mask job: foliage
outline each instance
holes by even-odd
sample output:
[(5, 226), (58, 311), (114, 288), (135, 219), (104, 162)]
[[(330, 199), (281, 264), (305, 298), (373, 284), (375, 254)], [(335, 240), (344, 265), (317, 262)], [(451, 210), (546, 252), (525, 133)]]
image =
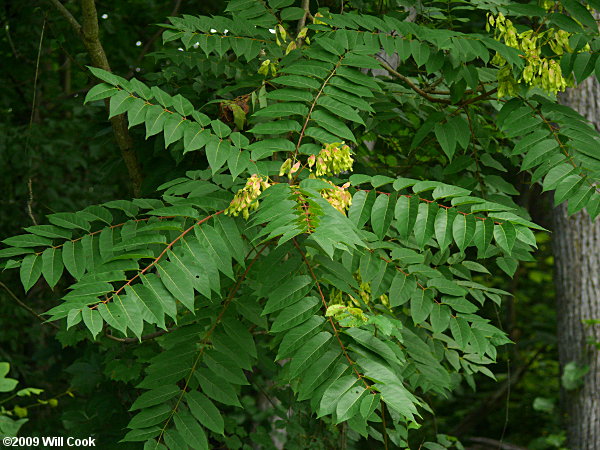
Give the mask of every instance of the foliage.
[[(42, 393), (43, 389), (31, 388), (23, 388), (4, 398), (0, 397), (0, 433), (4, 436), (16, 436), (22, 425), (27, 422), (28, 408), (15, 404), (10, 409), (5, 406), (10, 401), (18, 397), (22, 398), (27, 397), (36, 396)], [(9, 393), (15, 389), (18, 384), (17, 380), (5, 376), (9, 373), (10, 366), (8, 362), (0, 362), (0, 392), (4, 394)], [(33, 405), (48, 405), (52, 407), (56, 407), (58, 403), (58, 399), (54, 398), (49, 400), (39, 400)]]
[[(537, 245), (534, 230), (542, 230), (512, 198), (519, 193), (512, 180), (517, 172), (554, 193), (555, 203), (567, 202), (570, 214), (585, 208), (593, 219), (599, 214), (597, 132), (578, 113), (557, 104), (554, 95), (574, 76), (579, 82), (594, 71), (597, 30), (578, 1), (547, 6), (475, 3), (445, 15), (433, 4), (378, 16), (349, 11), (339, 14), (322, 9), (305, 25), (306, 11), (287, 0), (232, 0), (225, 16), (172, 16), (162, 37), (166, 48), (154, 56), (169, 63), (146, 83), (89, 67), (101, 82), (88, 91), (85, 102), (109, 101), (109, 117), (126, 114), (130, 127), (144, 127), (146, 139), (154, 137), (185, 170), (181, 177), (163, 180), (157, 197), (107, 201), (76, 212), (47, 214), (48, 224), (26, 227), (26, 233), (5, 239), (0, 255), (5, 269), (17, 269), (26, 291), (43, 277), (51, 288), (68, 282), (68, 292), (47, 314), (62, 327), (64, 343), (75, 344), (84, 338), (100, 342), (95, 364), (112, 380), (137, 388), (124, 442), (144, 442), (147, 448), (241, 448), (246, 439), (270, 447), (274, 429), (285, 427), (286, 448), (353, 446), (362, 439), (403, 448), (410, 446), (409, 430), (419, 428), (434, 401), (441, 401), (464, 384), (474, 388), (477, 372), (495, 378), (488, 366), (497, 360), (497, 347), (511, 341), (482, 312), (490, 303), (498, 305), (509, 292), (492, 286), (491, 276), (514, 275), (520, 261), (530, 261)], [(274, 394), (259, 428), (237, 419), (240, 409), (266, 411), (255, 403), (267, 384)], [(498, 32), (493, 35), (459, 31), (464, 18), (488, 14)], [(456, 439), (440, 434), (424, 448), (462, 448)], [(507, 17), (532, 19), (531, 33), (517, 31)], [(194, 81), (198, 73), (218, 78), (219, 82)], [(373, 161), (382, 156), (387, 167), (379, 171)]]

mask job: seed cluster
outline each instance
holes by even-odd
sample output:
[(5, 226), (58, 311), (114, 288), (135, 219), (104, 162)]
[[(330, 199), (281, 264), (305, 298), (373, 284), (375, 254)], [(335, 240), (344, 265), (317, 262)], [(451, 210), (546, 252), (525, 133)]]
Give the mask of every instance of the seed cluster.
[[(497, 53), (491, 61), (491, 63), (501, 67), (498, 73), (498, 97), (517, 95), (519, 81), (531, 86), (536, 86), (546, 91), (554, 94), (565, 90), (567, 86), (572, 85), (572, 80), (568, 80), (564, 77), (559, 63), (551, 57), (546, 57), (542, 52), (543, 47), (548, 46), (557, 55), (562, 55), (565, 51), (574, 52), (569, 45), (570, 32), (549, 28), (544, 31), (528, 30), (519, 34), (512, 22), (501, 13), (496, 17), (489, 15), (486, 26), (489, 32), (490, 27), (495, 29), (494, 33), (496, 40), (503, 40), (506, 45), (518, 49), (526, 64), (518, 79), (513, 74), (511, 68), (504, 57)], [(589, 51), (590, 47), (587, 43), (580, 51)]]
[(258, 209), (259, 203), (257, 199), (264, 190), (271, 186), (267, 179), (255, 174), (254, 173), (247, 181), (245, 186), (237, 192), (233, 200), (225, 211), (226, 215), (238, 216), (241, 212), (245, 219), (249, 218), (250, 211)]
[(308, 159), (308, 164), (311, 169), (316, 163), (316, 175), (319, 176), (339, 174), (341, 172), (352, 170), (353, 163), (354, 161), (351, 155), (351, 148), (342, 142), (328, 144), (321, 150), (317, 156), (311, 155)]

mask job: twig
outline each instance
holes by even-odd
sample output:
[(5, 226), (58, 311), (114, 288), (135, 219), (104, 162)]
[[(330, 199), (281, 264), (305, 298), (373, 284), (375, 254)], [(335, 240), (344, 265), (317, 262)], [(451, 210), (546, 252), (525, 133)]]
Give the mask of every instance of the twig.
[(120, 338), (108, 333), (105, 334), (106, 337), (110, 339), (118, 342), (127, 343), (137, 343), (141, 340), (141, 341), (150, 340), (156, 338), (174, 330), (168, 329), (166, 330), (160, 330), (156, 332), (146, 335), (142, 336), (140, 339), (136, 338)]
[(82, 27), (72, 14), (69, 12), (59, 0), (49, 0), (54, 6), (65, 18), (73, 28), (77, 34), (81, 34)]
[(33, 315), (44, 324), (48, 324), (59, 331), (60, 327), (52, 322), (48, 322), (40, 315), (16, 296), (12, 290), (6, 285), (0, 281), (0, 285), (9, 295), (17, 304), (26, 310)]
[(28, 214), (34, 225), (37, 225), (37, 222), (33, 212), (33, 204), (34, 200), (32, 184), (32, 178), (33, 177), (29, 176), (28, 183), (28, 193), (27, 210)]
[(447, 104), (448, 105), (453, 103), (450, 100), (437, 98), (430, 95), (426, 92), (413, 83), (409, 78), (401, 74), (391, 67), (385, 60), (385, 59), (378, 55), (376, 55), (385, 69), (390, 73), (407, 84), (413, 90), (423, 97), (432, 102), (437, 103)]
[(528, 450), (524, 447), (518, 446), (519, 445), (510, 444), (498, 441), (494, 439), (482, 437), (474, 437), (469, 439), (469, 441), (475, 443), (486, 445), (490, 448), (494, 448), (500, 450)]
[(27, 137), (25, 145), (25, 150), (28, 160), (29, 166), (28, 189), (28, 193), (29, 195), (27, 203), (27, 211), (34, 225), (38, 225), (32, 209), (33, 201), (32, 179), (31, 170), (32, 172), (31, 163), (31, 159), (29, 153), (29, 142), (31, 131), (36, 109), (37, 91), (37, 84), (39, 76), (39, 66), (46, 23), (46, 17), (44, 20), (39, 41), (34, 80), (32, 105)]

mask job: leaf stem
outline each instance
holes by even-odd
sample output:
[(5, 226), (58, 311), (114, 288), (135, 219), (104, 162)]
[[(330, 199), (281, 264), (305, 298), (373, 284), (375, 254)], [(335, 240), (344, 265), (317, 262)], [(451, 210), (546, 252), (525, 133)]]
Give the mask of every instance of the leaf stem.
[(4, 283), (0, 282), (0, 285), (18, 305), (25, 309), (43, 323), (47, 323), (55, 329), (60, 330), (59, 326), (52, 322), (48, 322), (39, 314), (17, 297), (11, 289)]
[[(176, 243), (191, 231), (191, 230), (212, 218), (224, 212), (226, 210), (221, 210), (202, 219), (198, 221), (191, 226), (185, 230), (176, 238), (168, 244), (158, 256), (147, 266), (140, 271), (123, 285), (108, 298), (100, 302), (105, 304), (109, 302), (113, 298), (119, 294), (119, 293), (147, 271), (156, 265), (159, 261), (173, 246)], [(96, 309), (99, 303), (98, 303), (89, 309)]]
[[(350, 357), (345, 346), (342, 341), (337, 328), (332, 318), (330, 316), (328, 319), (333, 329), (335, 335), (341, 348), (342, 352), (356, 375), (364, 384), (366, 388), (372, 392), (374, 392), (371, 386), (367, 382), (363, 375), (357, 370), (355, 362)], [(291, 239), (298, 251), (301, 255), (306, 266), (311, 276), (315, 282), (322, 302), (325, 309), (327, 309), (327, 302), (322, 291), (320, 284), (313, 270), (304, 253), (295, 239)]]

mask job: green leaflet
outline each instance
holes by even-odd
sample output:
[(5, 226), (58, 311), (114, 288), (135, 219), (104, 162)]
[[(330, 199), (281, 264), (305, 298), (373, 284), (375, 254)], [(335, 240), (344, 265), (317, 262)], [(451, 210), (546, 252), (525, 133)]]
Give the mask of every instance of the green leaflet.
[(442, 149), (450, 161), (452, 160), (456, 147), (457, 140), (455, 130), (450, 123), (446, 122), (441, 124), (436, 124), (434, 128), (436, 137)]
[(48, 246), (52, 246), (52, 240), (41, 236), (34, 235), (28, 234), (14, 236), (1, 241), (7, 245), (17, 247), (27, 247)]
[(237, 406), (241, 407), (236, 393), (234, 389), (230, 384), (219, 382), (218, 383), (219, 377), (211, 371), (206, 369), (202, 371), (193, 373), (200, 384), (200, 385), (204, 394), (217, 401), (226, 405)]
[(348, 212), (348, 217), (358, 228), (362, 228), (369, 219), (372, 213), (373, 206), (376, 199), (376, 194), (373, 190), (368, 192), (362, 191), (358, 191), (354, 194), (351, 207)]
[(108, 325), (126, 335), (127, 322), (121, 309), (117, 307), (114, 303), (107, 303), (109, 304), (100, 303), (98, 306), (98, 310), (100, 314), (103, 319)]
[(393, 280), (389, 290), (390, 305), (393, 307), (402, 305), (410, 299), (416, 287), (416, 283), (414, 279), (407, 274), (401, 272), (397, 272)]
[(499, 247), (503, 249), (506, 253), (510, 255), (516, 240), (517, 235), (515, 226), (511, 222), (506, 221), (499, 225), (494, 227), (494, 238)]
[(296, 352), (290, 364), (289, 372), (291, 378), (301, 375), (307, 368), (307, 362), (315, 360), (327, 351), (329, 341), (334, 337), (329, 332), (323, 331), (310, 338), (300, 350)]
[(319, 417), (330, 414), (336, 410), (338, 403), (343, 395), (355, 385), (358, 381), (354, 374), (345, 376), (339, 379), (334, 383), (325, 391), (321, 400), (318, 416)]
[(163, 130), (164, 132), (165, 147), (167, 147), (172, 143), (177, 141), (183, 137), (184, 133), (184, 125), (185, 121), (184, 118), (176, 114), (172, 114), (165, 121)]
[(418, 213), (415, 222), (414, 229), (414, 233), (417, 244), (422, 249), (430, 240), (434, 233), (434, 227), (436, 215), (438, 211), (438, 205), (434, 203), (421, 203), (418, 207)]
[(192, 151), (198, 150), (204, 147), (209, 140), (211, 135), (209, 131), (203, 128), (198, 124), (194, 122), (185, 123), (183, 134), (184, 138), (184, 153)]
[(226, 355), (217, 351), (209, 352), (204, 353), (203, 361), (212, 372), (217, 373), (225, 380), (230, 383), (236, 385), (247, 385), (249, 384), (242, 369), (232, 360)]
[(344, 332), (353, 338), (358, 343), (372, 351), (377, 355), (393, 363), (400, 363), (400, 361), (395, 353), (385, 343), (374, 336), (368, 331), (358, 328), (348, 328)]
[(180, 408), (173, 417), (176, 428), (187, 444), (194, 449), (208, 450), (209, 448), (207, 438), (205, 433), (194, 417), (187, 411)]
[(414, 420), (414, 415), (419, 415), (415, 406), (416, 400), (406, 389), (402, 384), (386, 384), (378, 383), (374, 386), (381, 394), (381, 398), (388, 405), (407, 419), (410, 420)]
[(179, 394), (181, 391), (179, 387), (175, 385), (165, 385), (149, 391), (145, 392), (138, 397), (129, 410), (144, 409), (156, 405), (165, 403), (172, 398)]
[(54, 287), (62, 276), (64, 267), (62, 257), (62, 253), (60, 249), (52, 248), (47, 248), (42, 254), (42, 273), (44, 276), (50, 287)]
[(113, 117), (126, 112), (135, 102), (135, 98), (128, 92), (124, 90), (120, 90), (110, 97), (109, 108), (109, 118)]
[(434, 333), (440, 333), (444, 331), (449, 325), (451, 317), (451, 312), (448, 306), (437, 303), (436, 302), (433, 306), (429, 316), (431, 326)]
[(416, 222), (419, 208), (419, 199), (415, 196), (399, 196), (395, 209), (396, 227), (401, 238), (406, 239), (412, 232)]
[(178, 269), (175, 264), (167, 262), (160, 262), (157, 265), (161, 279), (165, 286), (174, 297), (176, 299), (183, 303), (190, 311), (194, 311), (194, 292), (192, 281), (185, 273)]
[(282, 285), (277, 288), (270, 294), (262, 314), (265, 315), (277, 311), (290, 305), (300, 300), (310, 289), (312, 287), (313, 281), (311, 277), (306, 275), (292, 278)]
[(416, 289), (411, 297), (410, 303), (411, 315), (415, 324), (419, 324), (426, 320), (431, 312), (434, 303), (431, 298), (430, 290), (424, 289)]
[(164, 311), (161, 303), (158, 298), (153, 295), (147, 287), (141, 284), (137, 284), (133, 285), (127, 286), (126, 291), (129, 299), (137, 304), (141, 311), (144, 317), (144, 320), (150, 323), (156, 323), (161, 328), (165, 330), (167, 329), (164, 321)]
[(393, 194), (389, 195), (381, 194), (376, 198), (371, 211), (371, 224), (376, 235), (381, 239), (385, 236), (388, 230), (395, 212), (396, 202), (397, 195)]
[(452, 236), (452, 225), (456, 217), (457, 213), (454, 209), (446, 208), (439, 208), (439, 209), (435, 218), (434, 226), (435, 236), (441, 249), (444, 249), (452, 243), (453, 234)]
[(469, 245), (473, 239), (474, 234), (476, 226), (475, 219), (473, 215), (458, 214), (454, 220), (452, 227), (452, 231), (454, 239), (461, 252), (463, 252)]
[(342, 140), (356, 141), (356, 138), (349, 128), (345, 125), (343, 121), (321, 109), (315, 109), (310, 116), (310, 119), (314, 121), (323, 128), (329, 132), (337, 136)]
[(115, 95), (119, 90), (113, 86), (105, 83), (100, 83), (89, 90), (85, 98), (84, 103), (86, 103), (99, 100)]
[(450, 329), (453, 337), (455, 341), (461, 350), (465, 350), (471, 336), (471, 330), (467, 321), (461, 317), (452, 317), (450, 320)]
[(101, 332), (104, 323), (100, 313), (96, 310), (93, 310), (85, 306), (81, 311), (81, 315), (84, 323), (92, 335), (93, 338), (95, 339), (97, 335)]
[(275, 320), (270, 330), (272, 333), (276, 333), (295, 327), (295, 326), (303, 323), (322, 307), (321, 301), (315, 297), (309, 297), (297, 302), (281, 311)]
[(213, 174), (215, 173), (223, 166), (230, 156), (230, 153), (234, 150), (229, 141), (217, 138), (216, 136), (211, 136), (206, 146), (206, 155)]
[(347, 371), (347, 366), (339, 363), (340, 359), (341, 351), (338, 347), (329, 350), (311, 364), (307, 369), (304, 375), (301, 379), (298, 386), (298, 398), (300, 401), (309, 399), (317, 392), (314, 392), (325, 384), (327, 379), (333, 376), (335, 381)]
[(207, 428), (216, 433), (220, 434), (224, 434), (224, 421), (219, 411), (213, 403), (205, 396), (201, 393), (196, 391), (190, 391), (185, 397), (189, 408), (193, 416)]
[(26, 292), (36, 283), (40, 276), (42, 272), (42, 259), (40, 255), (31, 254), (26, 256), (23, 260), (20, 267), (20, 279)]
[[(158, 424), (167, 418), (171, 412), (171, 409), (168, 404), (161, 404), (144, 410), (140, 412), (129, 421), (128, 427), (136, 431), (145, 428)], [(128, 440), (144, 440), (149, 437), (143, 435), (141, 436), (138, 435), (136, 439), (131, 438), (136, 435), (132, 434)], [(150, 430), (143, 430), (147, 432)]]
[(298, 349), (303, 346), (305, 341), (312, 336), (320, 331), (324, 325), (325, 319), (320, 316), (313, 316), (301, 324), (293, 328), (287, 332), (280, 343), (277, 355), (276, 360), (280, 360), (288, 357), (294, 353)]
[(360, 406), (363, 399), (367, 396), (369, 391), (363, 387), (353, 387), (346, 391), (339, 400), (336, 407), (336, 424), (350, 419), (360, 413)]

